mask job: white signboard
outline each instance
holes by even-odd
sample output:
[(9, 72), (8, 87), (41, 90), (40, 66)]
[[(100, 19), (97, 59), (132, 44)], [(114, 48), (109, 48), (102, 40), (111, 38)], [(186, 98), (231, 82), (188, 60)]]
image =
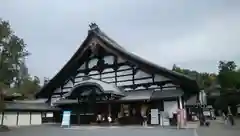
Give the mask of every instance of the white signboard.
[(169, 116), (168, 112), (162, 112), (162, 125), (165, 126), (169, 126), (170, 124), (169, 120)]
[(240, 114), (240, 107), (238, 107), (237, 110), (238, 114)]
[(158, 109), (151, 109), (151, 124), (159, 124), (159, 118), (158, 113)]
[(52, 112), (48, 112), (46, 115), (46, 117), (53, 117), (53, 113)]
[(210, 111), (203, 111), (203, 115), (206, 116), (210, 116), (211, 115)]
[(61, 126), (65, 126), (69, 127), (70, 125), (70, 121), (71, 111), (64, 111), (63, 113), (62, 122)]
[(164, 117), (163, 118), (163, 126), (169, 126), (170, 124), (169, 119)]

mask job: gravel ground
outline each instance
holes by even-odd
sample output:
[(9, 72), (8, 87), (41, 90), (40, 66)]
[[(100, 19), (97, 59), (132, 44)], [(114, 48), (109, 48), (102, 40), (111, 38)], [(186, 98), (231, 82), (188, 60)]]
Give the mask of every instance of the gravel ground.
[(236, 120), (236, 125), (232, 127), (230, 126), (225, 125), (219, 120), (215, 121), (211, 121), (211, 125), (208, 127), (200, 127), (196, 129), (182, 129), (178, 130), (174, 128), (151, 127), (131, 126), (126, 127), (112, 126), (105, 127), (93, 126), (73, 126), (70, 128), (62, 128), (58, 125), (50, 125), (32, 126), (13, 128), (8, 132), (0, 132), (0, 136), (81, 136), (108, 136), (106, 135), (113, 136), (157, 136), (161, 135), (166, 136), (239, 136), (240, 132), (240, 120)]
[(43, 125), (41, 126), (22, 127), (13, 129), (9, 132), (2, 132), (1, 131), (0, 136), (81, 136), (108, 136), (106, 135), (113, 136), (157, 136), (161, 135), (170, 136), (195, 136), (194, 133), (194, 129), (182, 129), (180, 130), (157, 127), (150, 127), (144, 128), (139, 126), (127, 127), (90, 127), (92, 126), (84, 127), (77, 127), (69, 129), (57, 127), (58, 126)]
[(211, 125), (208, 127), (199, 127), (197, 130), (197, 132), (198, 136), (240, 136), (240, 121), (239, 119), (235, 121), (236, 123), (236, 125), (234, 126), (225, 125), (221, 120), (211, 121), (210, 120)]

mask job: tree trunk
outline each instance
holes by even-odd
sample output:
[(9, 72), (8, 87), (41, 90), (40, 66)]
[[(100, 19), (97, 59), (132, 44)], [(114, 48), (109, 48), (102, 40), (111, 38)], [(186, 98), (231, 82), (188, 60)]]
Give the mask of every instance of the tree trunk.
[(2, 112), (3, 111), (5, 107), (4, 100), (4, 96), (2, 86), (0, 86), (0, 112)]

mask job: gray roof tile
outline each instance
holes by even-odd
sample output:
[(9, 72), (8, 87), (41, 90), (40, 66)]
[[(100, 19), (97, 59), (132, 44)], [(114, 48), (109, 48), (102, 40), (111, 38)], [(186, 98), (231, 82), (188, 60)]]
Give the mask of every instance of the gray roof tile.
[(51, 106), (45, 103), (35, 104), (37, 103), (26, 103), (10, 102), (5, 102), (5, 107), (6, 105), (5, 109), (8, 110), (25, 110), (32, 111), (30, 110), (39, 111), (44, 111), (55, 110), (59, 110), (58, 108), (54, 107)]
[(186, 102), (187, 107), (188, 106), (192, 106), (197, 105), (197, 95), (190, 97)]
[(129, 101), (144, 100), (150, 100), (151, 96), (152, 96), (153, 90), (141, 90), (143, 91), (139, 91), (125, 92), (125, 94), (126, 96), (121, 98), (120, 101)]

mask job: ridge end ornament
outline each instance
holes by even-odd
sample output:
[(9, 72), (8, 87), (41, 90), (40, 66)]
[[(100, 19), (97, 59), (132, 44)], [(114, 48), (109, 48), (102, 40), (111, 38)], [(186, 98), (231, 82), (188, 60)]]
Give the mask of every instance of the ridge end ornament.
[(98, 25), (95, 23), (91, 23), (89, 24), (90, 30), (92, 30), (99, 29)]

